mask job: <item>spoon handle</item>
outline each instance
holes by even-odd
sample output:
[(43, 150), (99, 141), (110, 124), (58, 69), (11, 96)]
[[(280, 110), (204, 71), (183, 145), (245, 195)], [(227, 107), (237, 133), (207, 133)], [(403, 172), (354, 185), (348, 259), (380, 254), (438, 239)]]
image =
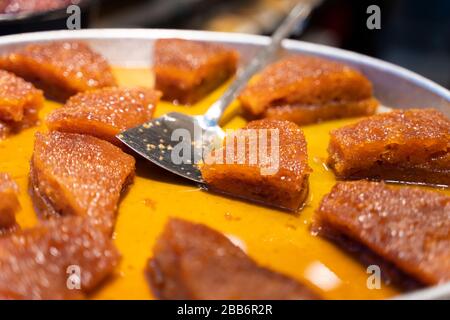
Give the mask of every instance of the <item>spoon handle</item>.
[(236, 79), (216, 102), (214, 102), (204, 115), (204, 120), (208, 126), (213, 126), (217, 124), (225, 110), (237, 96), (247, 83), (251, 77), (269, 62), (272, 60), (281, 46), (282, 40), (290, 34), (293, 28), (297, 26), (300, 21), (299, 32), (303, 32), (305, 26), (305, 22), (313, 8), (321, 1), (302, 1), (294, 6), (290, 12), (273, 34), (269, 45), (265, 47), (255, 55), (246, 67), (238, 72)]

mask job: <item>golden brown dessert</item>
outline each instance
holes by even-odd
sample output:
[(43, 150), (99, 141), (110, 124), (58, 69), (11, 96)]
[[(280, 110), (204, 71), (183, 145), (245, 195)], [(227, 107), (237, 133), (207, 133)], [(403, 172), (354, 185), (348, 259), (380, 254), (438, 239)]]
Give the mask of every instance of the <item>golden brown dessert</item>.
[(170, 219), (162, 235), (157, 241), (154, 251), (154, 256), (149, 262), (147, 272), (154, 294), (161, 299), (216, 299), (220, 300), (237, 299), (319, 299), (310, 289), (289, 277), (259, 266), (240, 249), (222, 234), (206, 226), (177, 219)]
[(72, 97), (66, 102), (65, 106), (52, 112), (48, 117), (46, 121), (50, 130), (55, 130), (67, 132), (88, 134), (118, 144), (119, 140), (115, 136), (125, 130), (139, 125), (150, 120), (153, 116), (155, 109), (160, 97), (160, 92), (151, 89), (143, 88), (104, 88), (81, 93)]
[(42, 91), (37, 89), (31, 84), (9, 72), (0, 69), (0, 119), (4, 121), (20, 122), (24, 120), (25, 117), (36, 113), (42, 106), (44, 101)]
[(348, 117), (364, 116), (374, 114), (378, 104), (377, 100), (372, 95), (372, 85), (363, 75), (356, 70), (346, 65), (316, 57), (299, 55), (289, 56), (266, 67), (261, 73), (254, 77), (240, 95), (239, 99), (247, 115), (251, 118), (266, 118), (288, 120), (301, 125), (319, 122), (325, 120)]
[(66, 217), (46, 222), (36, 227), (11, 234), (0, 238), (0, 299), (80, 299), (92, 291), (113, 272), (119, 261), (119, 254), (111, 239), (92, 225), (88, 219), (77, 217)]
[[(319, 230), (319, 234), (334, 240), (340, 237), (347, 238), (347, 242), (352, 241), (361, 244), (389, 263), (396, 267), (409, 276), (426, 285), (432, 285), (446, 282), (450, 280), (450, 197), (438, 192), (428, 191), (411, 187), (389, 187), (383, 183), (362, 181), (337, 183), (330, 193), (323, 198), (316, 215), (314, 230)], [(381, 270), (382, 274), (387, 270)]]
[(106, 60), (100, 55), (94, 52), (86, 43), (74, 41), (66, 41), (64, 42), (52, 42), (40, 44), (32, 44), (16, 51), (0, 57), (0, 68), (10, 71), (32, 83), (43, 90), (46, 96), (60, 101), (64, 101), (74, 94), (92, 89), (117, 85), (110, 67)]
[(133, 157), (125, 153), (119, 148), (106, 141), (86, 135), (56, 132), (45, 134), (37, 133), (31, 164), (31, 186), (35, 205), (43, 216), (66, 215), (87, 216), (97, 220), (99, 226), (107, 233), (111, 233), (114, 225), (115, 216), (122, 191), (131, 181), (134, 175), (135, 161)]
[(398, 110), (383, 114), (373, 116), (350, 125), (332, 131), (328, 150), (329, 154), (328, 163), (339, 179), (351, 179), (366, 178), (443, 185), (450, 186), (450, 120), (437, 110), (431, 109), (412, 109), (410, 110)]
[[(308, 164), (306, 142), (302, 130), (294, 123), (288, 121), (263, 119), (251, 122), (244, 128), (235, 132), (225, 139), (224, 147), (218, 150), (213, 150), (205, 159), (205, 163), (201, 165), (202, 176), (210, 189), (262, 203), (294, 211), (299, 209), (303, 204), (308, 194), (308, 180), (311, 170)], [(238, 145), (239, 139), (245, 148), (244, 152), (240, 151)], [(223, 155), (223, 161), (217, 161), (216, 155)], [(232, 158), (226, 155), (231, 148)], [(265, 145), (260, 143), (265, 137), (267, 141)]]
[(9, 72), (0, 69), (0, 138), (6, 137), (10, 132), (19, 130), (19, 129), (33, 125), (38, 119), (38, 112), (43, 106), (44, 100), (42, 91), (37, 89), (31, 84)]
[(0, 172), (0, 235), (5, 232), (15, 229), (17, 227), (15, 215), (20, 208), (20, 204), (18, 198), (19, 189), (17, 184), (12, 180), (9, 174)]
[(212, 91), (229, 78), (236, 72), (238, 60), (238, 53), (234, 50), (216, 44), (178, 39), (160, 39), (155, 42), (154, 65), (154, 69), (156, 80), (155, 87), (163, 92), (163, 99), (176, 103), (185, 104), (192, 104), (196, 102)]

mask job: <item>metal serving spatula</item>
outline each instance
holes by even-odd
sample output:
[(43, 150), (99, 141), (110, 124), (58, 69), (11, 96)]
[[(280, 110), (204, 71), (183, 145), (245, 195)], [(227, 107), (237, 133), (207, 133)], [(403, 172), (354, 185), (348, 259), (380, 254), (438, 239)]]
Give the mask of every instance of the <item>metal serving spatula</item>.
[(269, 62), (277, 53), (284, 38), (289, 35), (293, 28), (300, 24), (300, 31), (304, 29), (305, 21), (311, 12), (314, 2), (300, 2), (290, 12), (271, 37), (271, 43), (260, 51), (245, 68), (238, 73), (236, 79), (221, 97), (207, 111), (204, 115), (191, 116), (176, 112), (169, 113), (161, 117), (152, 120), (139, 126), (125, 131), (117, 135), (118, 139), (140, 155), (166, 170), (199, 183), (204, 183), (200, 171), (196, 164), (203, 159), (204, 150), (210, 148), (213, 143), (224, 138), (224, 131), (217, 125), (225, 110), (237, 96), (251, 77)]

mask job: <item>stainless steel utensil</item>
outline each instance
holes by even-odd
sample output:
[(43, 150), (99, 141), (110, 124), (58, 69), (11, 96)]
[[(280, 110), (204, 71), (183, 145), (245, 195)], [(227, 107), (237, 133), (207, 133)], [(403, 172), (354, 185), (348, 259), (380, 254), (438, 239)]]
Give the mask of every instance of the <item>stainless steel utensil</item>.
[[(250, 62), (247, 67), (239, 72), (236, 79), (221, 97), (208, 110), (204, 115), (190, 116), (177, 112), (173, 112), (152, 120), (140, 126), (124, 131), (117, 136), (123, 143), (142, 156), (159, 166), (175, 174), (199, 183), (204, 183), (200, 171), (197, 165), (202, 159), (205, 150), (211, 149), (211, 144), (224, 138), (224, 133), (218, 123), (225, 110), (237, 96), (251, 77), (271, 60), (277, 53), (284, 38), (289, 35), (292, 29), (300, 23), (302, 28), (312, 9), (313, 3), (306, 2), (300, 2), (291, 11), (271, 37), (271, 43), (260, 51)], [(184, 155), (180, 157), (179, 150), (184, 150)]]

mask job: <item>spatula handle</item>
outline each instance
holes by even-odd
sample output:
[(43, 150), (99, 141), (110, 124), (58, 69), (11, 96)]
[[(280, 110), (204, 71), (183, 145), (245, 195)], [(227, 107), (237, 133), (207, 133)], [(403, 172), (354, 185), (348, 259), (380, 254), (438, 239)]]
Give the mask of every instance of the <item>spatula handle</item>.
[(269, 45), (262, 48), (251, 60), (247, 66), (238, 72), (236, 79), (229, 87), (223, 95), (215, 102), (212, 105), (204, 115), (204, 119), (209, 127), (217, 124), (225, 110), (237, 96), (247, 83), (252, 76), (273, 59), (280, 47), (283, 39), (287, 37), (295, 26), (299, 25), (300, 32), (303, 32), (305, 22), (309, 15), (313, 7), (317, 5), (320, 1), (302, 1), (294, 6), (294, 7), (273, 34)]

